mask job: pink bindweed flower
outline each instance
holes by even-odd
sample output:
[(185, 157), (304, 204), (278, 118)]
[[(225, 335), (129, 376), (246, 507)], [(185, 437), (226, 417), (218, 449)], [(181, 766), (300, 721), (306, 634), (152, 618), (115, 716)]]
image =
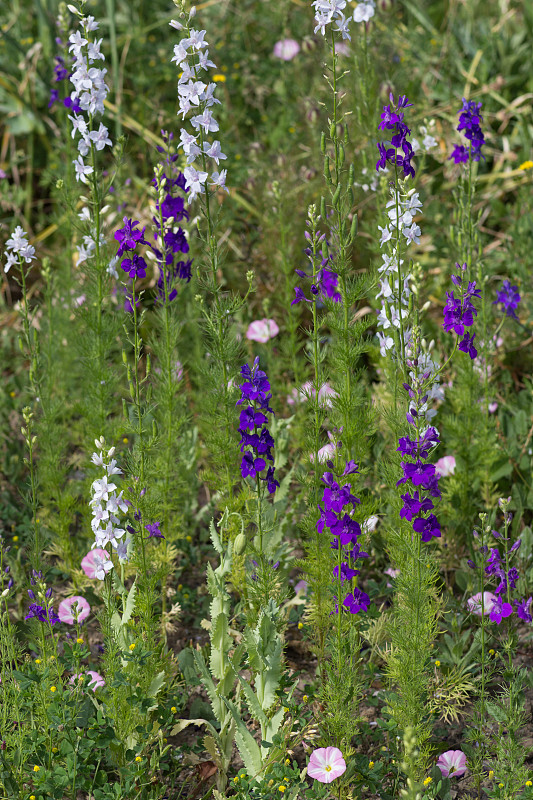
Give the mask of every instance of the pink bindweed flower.
[(92, 579), (104, 580), (105, 574), (111, 570), (113, 565), (106, 550), (99, 548), (95, 548), (88, 553), (81, 561), (81, 566), (86, 575)]
[(449, 456), (445, 456), (439, 459), (435, 464), (436, 473), (442, 477), (446, 477), (454, 474), (456, 466), (456, 460), (454, 456), (450, 455)]
[(87, 670), (87, 673), (77, 673), (72, 676), (69, 681), (70, 684), (73, 684), (79, 681), (83, 678), (85, 674), (91, 676), (88, 686), (93, 689), (93, 692), (96, 692), (96, 689), (100, 687), (105, 685), (105, 681), (101, 675), (97, 672), (92, 670)]
[(273, 50), (273, 55), (285, 61), (290, 61), (300, 52), (300, 46), (296, 40), (292, 39), (285, 39), (277, 42), (276, 43)]
[(453, 776), (458, 777), (464, 775), (467, 770), (466, 760), (466, 756), (461, 750), (450, 750), (440, 755), (437, 764), (444, 778), (445, 777)]
[(489, 403), (488, 408), (489, 413), (493, 414), (494, 413), (495, 413), (498, 407), (498, 403), (496, 401), (492, 401), (494, 402)]
[[(482, 616), (481, 601), (481, 593), (478, 593), (467, 600), (467, 605), (470, 611), (478, 616)], [(483, 592), (483, 606), (485, 615), (490, 614), (497, 599), (496, 595), (490, 592)]]
[(88, 617), (91, 609), (89, 604), (82, 596), (75, 596), (64, 599), (60, 603), (58, 609), (58, 616), (61, 621), (71, 625), (75, 624), (77, 614), (77, 621), (82, 622)]
[(250, 324), (246, 333), (247, 339), (263, 343), (267, 342), (279, 333), (279, 328), (275, 321), (270, 319), (263, 319), (261, 320), (256, 320)]
[(335, 747), (329, 747), (325, 748), (320, 748), (312, 752), (308, 765), (307, 774), (311, 777), (323, 783), (330, 783), (334, 780), (342, 775), (346, 770), (346, 763), (340, 750)]

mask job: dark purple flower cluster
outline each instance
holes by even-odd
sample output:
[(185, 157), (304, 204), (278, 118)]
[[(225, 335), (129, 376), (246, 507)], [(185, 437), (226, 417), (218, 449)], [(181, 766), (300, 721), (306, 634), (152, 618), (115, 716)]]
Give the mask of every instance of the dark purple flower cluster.
[[(250, 477), (265, 481), (270, 494), (274, 494), (279, 484), (274, 475), (272, 448), (274, 447), (274, 441), (268, 429), (268, 413), (274, 413), (269, 404), (271, 398), (269, 382), (265, 372), (259, 369), (259, 356), (254, 361), (252, 368), (247, 364), (241, 368), (241, 374), (245, 381), (239, 385), (242, 395), (236, 405), (247, 405), (240, 411), (239, 427), (241, 452), (244, 453), (241, 464), (241, 473), (243, 478)], [(273, 463), (268, 467), (265, 476), (261, 475), (267, 466), (267, 460)]]
[(475, 161), (479, 161), (481, 157), (484, 158), (481, 152), (481, 148), (485, 141), (484, 135), (479, 124), (484, 120), (479, 112), (482, 106), (481, 102), (468, 101), (463, 97), (463, 104), (462, 108), (459, 112), (459, 124), (457, 128), (459, 132), (464, 131), (464, 135), (470, 142), (469, 149), (463, 145), (456, 145), (448, 160), (453, 159), (456, 164), (468, 162), (469, 158)]
[[(438, 484), (440, 478), (434, 465), (426, 462), (431, 452), (440, 442), (437, 430), (429, 426), (423, 433), (417, 434), (412, 441), (409, 436), (400, 438), (397, 450), (402, 456), (412, 458), (413, 462), (401, 461), (403, 476), (397, 483), (397, 487), (409, 482), (413, 488), (401, 496), (404, 504), (400, 512), (400, 516), (413, 524), (413, 530), (421, 535), (421, 542), (429, 542), (432, 538), (441, 536), (440, 524), (434, 514), (430, 512), (435, 508), (431, 498), (440, 498), (441, 494)], [(407, 421), (416, 428), (419, 416), (416, 406), (420, 409), (427, 401), (427, 395), (421, 396), (421, 390), (416, 391), (407, 384), (403, 384), (411, 400)]]
[[(480, 298), (480, 291), (476, 289), (476, 281), (469, 282), (466, 286), (463, 277), (459, 274), (453, 274), (452, 281), (459, 290), (461, 296), (456, 298), (453, 291), (446, 293), (447, 301), (443, 311), (444, 317), (443, 329), (448, 332), (453, 331), (459, 336), (463, 337), (458, 345), (458, 349), (468, 354), (472, 360), (477, 357), (477, 351), (474, 345), (475, 334), (471, 335), (465, 332), (465, 328), (472, 327), (477, 311), (471, 298)], [(467, 268), (467, 264), (460, 265), (456, 262), (456, 267), (464, 272)]]
[(381, 121), (378, 128), (382, 130), (388, 130), (393, 131), (389, 147), (386, 143), (378, 143), (380, 157), (376, 165), (376, 170), (385, 169), (387, 162), (395, 164), (402, 168), (405, 179), (410, 175), (414, 177), (415, 171), (411, 163), (414, 152), (410, 143), (407, 138), (411, 131), (404, 122), (404, 116), (403, 109), (414, 106), (408, 100), (407, 96), (400, 95), (396, 106), (394, 109), (394, 95), (390, 93), (390, 105), (384, 105), (381, 117)]
[[(338, 276), (336, 272), (328, 267), (332, 264), (331, 256), (322, 254), (313, 254), (312, 248), (308, 247), (303, 251), (312, 264), (315, 257), (317, 261), (318, 270), (310, 274), (300, 269), (295, 270), (299, 277), (304, 278), (309, 278), (312, 280), (310, 291), (312, 298), (308, 299), (300, 287), (295, 287), (295, 298), (290, 305), (303, 301), (313, 303), (320, 294), (324, 299), (326, 297), (335, 302), (341, 302), (341, 295), (338, 291)], [(304, 235), (309, 242), (313, 239), (307, 230)], [(320, 245), (325, 239), (325, 234), (322, 234), (317, 241)]]
[[(157, 284), (159, 292), (159, 302), (165, 303), (165, 283), (168, 302), (174, 300), (178, 294), (174, 284), (177, 278), (189, 282), (191, 278), (191, 271), (192, 259), (174, 262), (177, 253), (187, 254), (190, 248), (184, 230), (176, 224), (190, 218), (185, 206), (184, 196), (173, 194), (178, 189), (187, 194), (185, 176), (179, 172), (174, 177), (170, 177), (163, 172), (159, 179), (165, 191), (165, 195), (161, 203), (156, 205), (156, 212), (160, 211), (163, 222), (163, 238), (161, 234), (159, 214), (153, 217), (155, 229), (155, 245), (151, 248), (157, 257), (160, 272)], [(159, 152), (166, 155), (166, 162), (167, 169), (170, 175), (178, 155), (170, 152), (171, 146), (174, 136), (172, 132), (168, 133), (162, 129), (161, 134), (166, 147), (156, 146)], [(156, 177), (152, 182), (159, 192), (159, 186)]]
[[(61, 56), (55, 56), (54, 77), (54, 82), (58, 83), (69, 79), (71, 74), (65, 65), (65, 59)], [(69, 90), (63, 99), (62, 102), (65, 107), (74, 113), (81, 113), (82, 109), (80, 105), (77, 97), (71, 98)], [(50, 108), (59, 100), (59, 88), (53, 88), (50, 92), (50, 99), (47, 107)], [(62, 40), (56, 37), (56, 43), (62, 47)]]
[[(42, 578), (42, 571), (32, 570), (32, 575), (30, 579), (31, 586), (38, 586), (37, 594), (38, 598), (32, 589), (28, 589), (28, 597), (33, 601), (29, 606), (29, 612), (25, 619), (37, 618), (42, 622), (49, 622), (53, 624), (60, 621), (52, 606), (52, 587), (47, 588)], [(40, 603), (35, 601), (39, 599)]]
[[(318, 533), (322, 533), (325, 527), (329, 528), (330, 532), (334, 539), (331, 543), (331, 548), (339, 553), (341, 559), (332, 572), (341, 585), (361, 574), (354, 566), (358, 559), (367, 558), (368, 554), (362, 551), (358, 542), (358, 538), (361, 534), (360, 525), (344, 510), (346, 506), (351, 506), (353, 511), (360, 500), (351, 493), (351, 484), (346, 484), (342, 486), (336, 481), (333, 473), (327, 472), (322, 476), (322, 480), (325, 485), (322, 498), (323, 506), (318, 504), (320, 515), (316, 525)], [(368, 595), (356, 586), (351, 586), (351, 591), (342, 599), (342, 605), (352, 614), (367, 610), (371, 600)], [(348, 461), (342, 476), (358, 472), (358, 466), (352, 461)], [(336, 598), (336, 614), (339, 608), (339, 598)], [(327, 462), (329, 466), (333, 466), (331, 462)]]
[(497, 298), (493, 304), (502, 304), (502, 309), (506, 315), (518, 320), (516, 309), (521, 299), (521, 297), (518, 291), (518, 287), (511, 285), (509, 280), (505, 280), (502, 285), (501, 289), (497, 293)]
[[(490, 619), (500, 625), (502, 618), (509, 617), (513, 612), (512, 604), (502, 599), (502, 594), (507, 592), (508, 588), (515, 590), (519, 577), (518, 569), (512, 567), (506, 571), (498, 547), (492, 547), (486, 563), (485, 573), (499, 582), (493, 592), (498, 598), (493, 603), (490, 613)], [(529, 609), (531, 605), (533, 598), (529, 597), (528, 599), (514, 600), (513, 604), (518, 617), (529, 623), (533, 621), (533, 617)], [(519, 549), (522, 540), (518, 539), (509, 550), (508, 557)], [(499, 539), (504, 538), (498, 535)]]

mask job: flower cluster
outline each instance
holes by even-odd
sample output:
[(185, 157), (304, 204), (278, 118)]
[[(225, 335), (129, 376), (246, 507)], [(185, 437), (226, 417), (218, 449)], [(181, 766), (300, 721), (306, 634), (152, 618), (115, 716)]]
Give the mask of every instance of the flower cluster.
[(98, 128), (93, 127), (94, 115), (104, 113), (104, 101), (108, 92), (108, 88), (105, 82), (106, 69), (94, 66), (95, 62), (106, 59), (100, 51), (102, 40), (89, 40), (89, 34), (98, 29), (98, 23), (90, 16), (80, 20), (84, 36), (79, 30), (69, 36), (69, 50), (74, 60), (73, 71), (69, 78), (74, 88), (70, 96), (73, 106), (73, 116), (69, 116), (73, 126), (72, 138), (79, 134), (78, 146), (79, 156), (74, 162), (76, 173), (76, 180), (87, 184), (87, 176), (94, 172), (94, 167), (83, 162), (89, 152), (99, 151), (112, 144), (108, 134), (108, 130), (101, 122)]
[(332, 23), (335, 23), (335, 30), (341, 33), (343, 39), (351, 40), (348, 26), (350, 21), (345, 16), (343, 12), (347, 4), (347, 0), (313, 0), (312, 5), (315, 10), (315, 18), (316, 26), (314, 30), (315, 35), (319, 30), (323, 36), (325, 36), (326, 26)]
[[(99, 452), (92, 455), (92, 463), (104, 469), (104, 475), (92, 482), (92, 497), (90, 504), (92, 511), (92, 517), (91, 525), (95, 540), (91, 548), (102, 550), (110, 543), (122, 559), (126, 557), (128, 541), (124, 542), (117, 541), (125, 535), (125, 530), (119, 527), (119, 512), (126, 513), (128, 509), (128, 502), (122, 497), (122, 491), (117, 494), (117, 485), (110, 480), (114, 475), (121, 475), (122, 471), (117, 465), (116, 460), (112, 458), (115, 448), (106, 451), (102, 439), (94, 441)], [(103, 567), (104, 574), (112, 569), (112, 563), (108, 559)]]
[[(412, 132), (403, 121), (404, 117), (403, 109), (413, 107), (406, 95), (400, 95), (396, 106), (394, 106), (394, 95), (390, 93), (390, 105), (384, 105), (378, 129), (393, 131), (389, 146), (385, 143), (378, 143), (380, 157), (376, 165), (376, 170), (385, 169), (388, 162), (401, 168), (405, 178), (415, 175), (415, 170), (411, 164), (411, 160), (414, 154), (413, 148), (407, 138)], [(399, 151), (403, 152), (402, 156)]]
[(261, 343), (265, 343), (276, 336), (279, 332), (279, 327), (273, 319), (266, 319), (256, 320), (251, 323), (248, 328), (246, 334), (247, 339)]
[(470, 160), (478, 162), (482, 156), (481, 149), (485, 140), (480, 125), (483, 119), (479, 112), (482, 106), (481, 102), (468, 101), (463, 97), (463, 104), (462, 108), (459, 112), (459, 124), (457, 128), (459, 132), (464, 131), (464, 135), (470, 142), (469, 148), (463, 145), (456, 145), (448, 160), (453, 159), (455, 164), (468, 162)]
[(279, 484), (274, 475), (274, 466), (269, 466), (264, 476), (260, 474), (265, 470), (268, 461), (273, 462), (272, 449), (274, 445), (274, 441), (268, 429), (268, 413), (274, 413), (269, 404), (271, 398), (269, 382), (265, 372), (259, 369), (259, 359), (257, 356), (251, 369), (247, 363), (241, 369), (241, 374), (244, 380), (239, 386), (243, 395), (236, 405), (247, 405), (240, 411), (239, 427), (241, 451), (244, 453), (241, 464), (241, 473), (243, 478), (250, 477), (266, 481), (269, 494), (274, 494)]
[[(153, 180), (157, 193), (156, 215), (153, 219), (155, 230), (155, 244), (150, 246), (157, 258), (159, 269), (159, 275), (157, 283), (159, 294), (159, 302), (164, 303), (166, 297), (169, 303), (177, 297), (177, 290), (175, 284), (176, 279), (182, 279), (188, 283), (191, 278), (192, 259), (175, 261), (178, 253), (188, 254), (190, 248), (184, 229), (178, 225), (183, 219), (188, 220), (189, 215), (185, 208), (184, 196), (174, 193), (177, 189), (187, 193), (185, 175), (179, 171), (173, 178), (158, 169)], [(173, 139), (173, 134), (162, 131), (162, 136), (168, 148)], [(178, 156), (167, 154), (167, 168), (170, 173), (173, 160)], [(159, 152), (164, 152), (164, 148), (158, 147)]]
[(27, 234), (21, 226), (16, 226), (15, 230), (7, 241), (5, 246), (6, 252), (6, 263), (3, 271), (7, 274), (14, 264), (21, 263), (23, 259), (25, 263), (31, 263), (35, 258), (35, 248), (27, 242)]
[(41, 571), (32, 570), (32, 575), (30, 579), (31, 586), (36, 587), (35, 591), (32, 589), (28, 589), (28, 597), (33, 601), (29, 606), (29, 612), (25, 619), (35, 618), (42, 622), (47, 622), (52, 625), (60, 621), (60, 618), (55, 612), (52, 606), (52, 587), (46, 587)]
[[(191, 134), (183, 127), (180, 132), (181, 144), (187, 159), (187, 165), (184, 171), (189, 204), (200, 194), (204, 193), (209, 174), (206, 163), (207, 156), (215, 162), (217, 170), (211, 172), (210, 183), (211, 187), (220, 187), (228, 191), (225, 186), (227, 170), (218, 171), (220, 161), (227, 158), (221, 150), (220, 140), (209, 141), (208, 135), (219, 130), (219, 125), (212, 113), (212, 106), (221, 102), (215, 97), (216, 83), (206, 83), (201, 79), (203, 71), (217, 67), (209, 58), (208, 43), (204, 38), (206, 31), (190, 28), (190, 23), (196, 12), (195, 6), (190, 11), (186, 25), (174, 20), (169, 24), (176, 29), (185, 31), (186, 37), (174, 46), (174, 55), (171, 60), (179, 65), (181, 72), (178, 82), (179, 113), (183, 120), (190, 111), (195, 112), (190, 121), (196, 135)], [(199, 155), (201, 159), (200, 169), (193, 165)]]
[[(332, 257), (323, 252), (317, 253), (317, 246), (322, 243), (329, 244), (325, 239), (325, 234), (316, 233), (314, 240), (312, 235), (307, 230), (304, 237), (312, 245), (305, 249), (304, 253), (310, 261), (313, 271), (309, 274), (303, 270), (299, 269), (294, 270), (300, 278), (310, 278), (312, 282), (310, 288), (311, 299), (307, 298), (300, 287), (295, 287), (295, 299), (290, 303), (293, 305), (302, 301), (311, 303), (316, 301), (317, 297), (327, 298), (336, 303), (341, 302), (341, 295), (338, 291), (338, 274), (330, 268), (332, 264)], [(312, 222), (308, 219), (306, 223), (309, 227)]]
[[(334, 538), (330, 546), (338, 555), (338, 563), (332, 572), (341, 585), (348, 580), (351, 590), (341, 600), (337, 597), (335, 612), (339, 613), (339, 603), (352, 614), (367, 610), (370, 603), (370, 597), (356, 586), (352, 586), (352, 579), (361, 573), (354, 566), (358, 559), (369, 557), (367, 553), (361, 551), (358, 539), (362, 532), (360, 525), (343, 509), (351, 504), (353, 511), (360, 500), (351, 493), (351, 484), (346, 484), (341, 487), (332, 472), (327, 472), (321, 477), (325, 486), (322, 498), (323, 507), (318, 503), (320, 515), (316, 525), (317, 531), (321, 534), (326, 526)], [(342, 477), (359, 472), (357, 465), (351, 460), (346, 463)], [(327, 462), (328, 466), (333, 467), (332, 462)]]
[[(411, 189), (405, 196), (398, 187), (393, 187), (391, 198), (386, 205), (388, 221), (384, 227), (378, 226), (381, 232), (380, 247), (386, 251), (382, 255), (383, 263), (378, 269), (381, 275), (377, 300), (381, 299), (381, 310), (378, 314), (378, 325), (382, 330), (377, 333), (381, 353), (384, 357), (388, 351), (394, 348), (394, 338), (391, 334), (393, 328), (399, 329), (402, 321), (407, 321), (409, 301), (411, 291), (409, 285), (411, 274), (402, 275), (401, 286), (399, 275), (404, 262), (397, 254), (401, 248), (420, 243), (421, 229), (413, 218), (422, 214), (422, 204), (418, 193)], [(410, 341), (410, 329), (404, 329), (405, 345)]]
[(518, 291), (518, 287), (511, 285), (509, 280), (505, 280), (502, 285), (501, 289), (497, 293), (497, 298), (493, 304), (501, 304), (502, 308), (506, 315), (518, 320), (516, 309), (521, 299), (521, 297)]
[[(287, 404), (293, 405), (305, 402), (316, 397), (316, 389), (311, 381), (306, 381), (298, 391), (295, 387), (287, 398)], [(332, 407), (332, 402), (331, 398), (338, 396), (336, 391), (326, 382), (319, 388), (318, 395), (318, 404), (322, 407)]]
[[(70, 74), (65, 64), (65, 60), (63, 56), (55, 55), (54, 78), (54, 83), (60, 83), (70, 78)], [(64, 106), (76, 114), (81, 113), (82, 109), (78, 102), (77, 97), (73, 100), (68, 94), (62, 101)], [(50, 92), (50, 97), (48, 105), (49, 110), (59, 99), (59, 88), (52, 88)], [(61, 46), (62, 44), (61, 39), (57, 38), (56, 43)]]
[[(469, 282), (466, 286), (463, 278), (459, 273), (452, 275), (452, 281), (460, 293), (460, 298), (455, 298), (453, 291), (446, 292), (447, 302), (444, 308), (444, 318), (443, 329), (448, 332), (453, 331), (459, 336), (463, 336), (457, 348), (468, 354), (472, 360), (476, 358), (477, 351), (474, 345), (475, 334), (471, 335), (465, 332), (465, 328), (472, 327), (474, 320), (474, 316), (477, 316), (477, 311), (472, 302), (472, 298), (480, 298), (480, 291), (476, 289), (476, 282)], [(466, 263), (461, 266), (456, 262), (456, 267), (464, 273), (467, 268)]]
[(409, 409), (406, 416), (408, 423), (415, 428), (415, 435), (413, 439), (408, 436), (400, 438), (397, 450), (403, 457), (411, 459), (400, 462), (404, 476), (397, 481), (397, 486), (409, 483), (409, 491), (402, 495), (403, 506), (400, 511), (400, 517), (412, 523), (414, 532), (420, 534), (422, 542), (429, 542), (432, 538), (441, 536), (440, 523), (432, 512), (434, 504), (431, 498), (440, 498), (441, 494), (438, 484), (441, 477), (433, 463), (427, 463), (434, 449), (440, 441), (438, 432), (433, 426), (420, 430), (421, 410), (429, 398), (423, 393), (425, 384), (432, 376), (426, 371), (413, 385), (403, 384), (410, 398)]

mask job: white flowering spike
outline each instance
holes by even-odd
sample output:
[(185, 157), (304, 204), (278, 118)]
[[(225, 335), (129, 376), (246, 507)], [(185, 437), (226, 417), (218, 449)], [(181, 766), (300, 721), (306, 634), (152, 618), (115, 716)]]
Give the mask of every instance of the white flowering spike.
[[(218, 171), (220, 161), (227, 159), (218, 140), (211, 141), (210, 135), (219, 130), (219, 125), (210, 109), (221, 102), (215, 97), (216, 83), (208, 83), (204, 72), (217, 67), (209, 58), (208, 43), (205, 38), (206, 31), (190, 28), (190, 21), (195, 15), (194, 7), (190, 12), (187, 24), (173, 20), (169, 25), (183, 34), (182, 40), (174, 46), (171, 61), (178, 65), (180, 72), (178, 83), (178, 114), (185, 123), (187, 117), (195, 132), (195, 135), (183, 127), (180, 132), (180, 141), (188, 163), (184, 171), (189, 204), (198, 196), (206, 193), (206, 185), (227, 190), (225, 186), (226, 170)], [(214, 163), (215, 169), (210, 164), (211, 159)]]
[[(121, 490), (117, 495), (117, 485), (109, 480), (110, 476), (121, 475), (122, 471), (117, 465), (117, 461), (111, 458), (115, 451), (114, 447), (107, 451), (102, 441), (96, 439), (96, 445), (101, 452), (92, 454), (91, 462), (104, 471), (104, 475), (92, 482), (92, 497), (89, 503), (92, 511), (92, 517), (91, 526), (95, 539), (92, 547), (105, 548), (108, 543), (116, 548), (119, 540), (125, 535), (125, 529), (118, 527), (121, 514), (125, 514), (129, 508)], [(105, 571), (109, 571), (106, 567)]]
[(23, 260), (28, 263), (35, 259), (35, 248), (27, 242), (27, 234), (21, 226), (17, 226), (11, 236), (6, 243), (6, 263), (3, 270), (7, 274), (12, 266)]

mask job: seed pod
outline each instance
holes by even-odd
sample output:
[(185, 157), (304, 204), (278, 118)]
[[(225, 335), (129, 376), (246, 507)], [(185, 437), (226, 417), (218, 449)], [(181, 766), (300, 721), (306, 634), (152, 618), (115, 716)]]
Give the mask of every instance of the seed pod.
[(322, 132), (320, 146), (322, 154), (325, 155), (326, 149), (326, 136), (324, 132)]
[(326, 182), (329, 185), (333, 184), (332, 183), (332, 179), (330, 173), (330, 159), (328, 155), (326, 155), (324, 159), (324, 171)]
[(335, 123), (331, 123), (330, 126), (330, 137), (333, 141), (335, 139), (336, 133), (336, 127)]
[(327, 220), (326, 219), (326, 204), (325, 199), (322, 195), (320, 203), (320, 215), (323, 221)]
[(342, 187), (340, 183), (339, 183), (333, 195), (332, 200), (332, 205), (335, 207), (339, 199)]
[(242, 532), (237, 535), (235, 539), (233, 548), (235, 555), (239, 556), (243, 554), (246, 550), (247, 542), (246, 535)]
[(345, 158), (345, 152), (344, 147), (342, 143), (340, 143), (339, 146), (339, 164), (342, 166), (344, 164)]
[(352, 186), (354, 184), (355, 180), (355, 168), (353, 163), (351, 163), (349, 169), (349, 176), (348, 180), (350, 185)]

